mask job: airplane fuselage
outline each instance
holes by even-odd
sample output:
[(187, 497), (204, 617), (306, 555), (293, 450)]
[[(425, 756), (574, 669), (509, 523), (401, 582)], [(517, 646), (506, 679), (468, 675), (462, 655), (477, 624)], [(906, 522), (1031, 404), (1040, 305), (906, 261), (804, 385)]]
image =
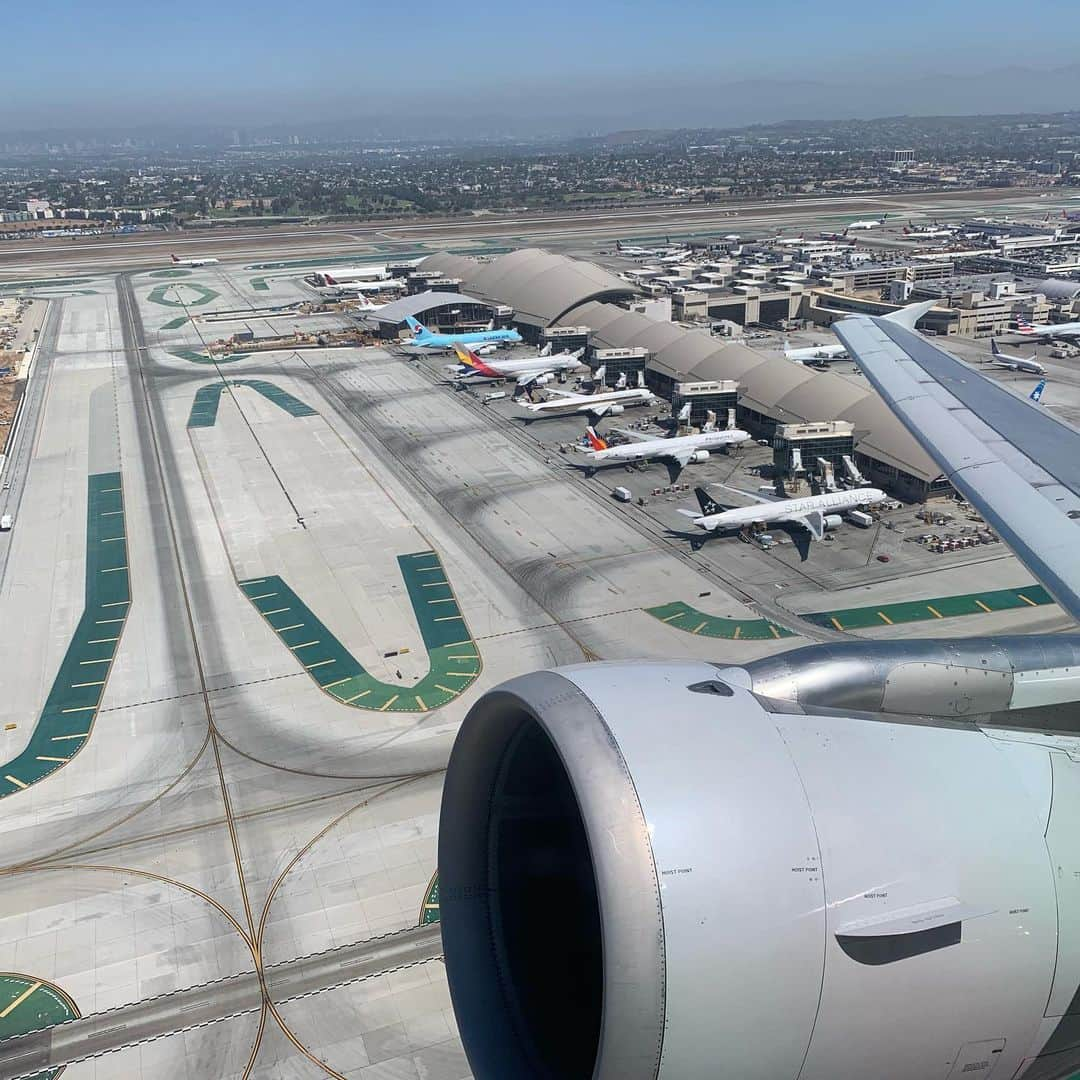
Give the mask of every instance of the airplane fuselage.
[(751, 437), (746, 431), (731, 429), (670, 438), (659, 438), (595, 450), (590, 453), (590, 465), (643, 460), (667, 457), (676, 457), (680, 451), (694, 452), (711, 450), (743, 442)]
[(547, 416), (568, 415), (578, 413), (584, 414), (596, 411), (597, 407), (617, 405), (622, 406), (645, 405), (651, 404), (654, 398), (649, 390), (641, 388), (624, 389), (589, 395), (580, 395), (552, 398), (542, 402), (527, 404), (520, 406), (536, 416)]
[(516, 330), (493, 330), (459, 334), (420, 334), (404, 344), (409, 347), (432, 349), (453, 349), (458, 346), (471, 346), (503, 343), (508, 344), (517, 343), (522, 340)]
[(458, 379), (500, 377), (514, 379), (551, 372), (555, 373), (575, 371), (583, 366), (579, 358), (570, 353), (558, 354), (560, 355), (514, 360), (489, 360), (484, 362), (484, 367), (490, 371), (479, 370), (461, 365), (457, 365)]
[(694, 524), (706, 531), (716, 531), (740, 528), (758, 523), (795, 520), (812, 513), (831, 514), (841, 513), (869, 505), (874, 505), (887, 499), (886, 493), (874, 488), (864, 488), (823, 494), (729, 509), (715, 514), (703, 515), (694, 519)]

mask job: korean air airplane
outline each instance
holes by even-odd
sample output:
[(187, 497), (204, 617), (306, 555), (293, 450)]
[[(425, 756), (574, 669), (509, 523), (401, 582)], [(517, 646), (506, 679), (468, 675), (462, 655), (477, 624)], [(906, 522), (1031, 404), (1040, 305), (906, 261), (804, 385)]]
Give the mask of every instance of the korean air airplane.
[(488, 344), (508, 344), (521, 342), (522, 338), (515, 329), (492, 329), (476, 332), (457, 334), (446, 334), (434, 333), (410, 316), (406, 316), (406, 321), (413, 335), (412, 339), (404, 344), (408, 347), (431, 349), (453, 349), (460, 346), (473, 346)]

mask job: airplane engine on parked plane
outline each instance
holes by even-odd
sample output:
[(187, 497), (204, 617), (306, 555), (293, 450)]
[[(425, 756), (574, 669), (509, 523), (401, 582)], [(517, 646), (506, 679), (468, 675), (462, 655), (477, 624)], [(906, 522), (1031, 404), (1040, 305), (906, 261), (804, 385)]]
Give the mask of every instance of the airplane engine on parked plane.
[(843, 520), (842, 515), (830, 514), (824, 517), (824, 526), (826, 530), (833, 530), (841, 527)]
[(534, 385), (539, 386), (544, 386), (555, 380), (552, 374), (544, 374), (537, 377), (533, 380)]
[[(463, 1041), (477, 1080), (701, 1080), (722, 1075), (747, 1080), (878, 1080), (1061, 1078), (1080, 1068), (1080, 765), (1051, 737), (962, 719), (965, 706), (981, 720), (1061, 700), (1063, 677), (1075, 699), (1079, 674), (1044, 678), (995, 639), (969, 665), (954, 642), (856, 643), (882, 652), (860, 667), (824, 645), (730, 669), (702, 662), (593, 664), (525, 675), (484, 694), (464, 720), (446, 775), (439, 838), (442, 934), (451, 993)], [(937, 722), (925, 716), (926, 700), (949, 700), (959, 713)], [(1060, 673), (1069, 669), (1057, 654), (1033, 662)], [(1080, 663), (1080, 642), (1060, 639), (1060, 650)]]
[(625, 411), (625, 406), (618, 404), (612, 404), (607, 409), (605, 415), (611, 416), (620, 415)]
[(707, 450), (696, 450), (691, 457), (691, 463), (701, 463), (708, 460), (710, 456), (710, 452)]

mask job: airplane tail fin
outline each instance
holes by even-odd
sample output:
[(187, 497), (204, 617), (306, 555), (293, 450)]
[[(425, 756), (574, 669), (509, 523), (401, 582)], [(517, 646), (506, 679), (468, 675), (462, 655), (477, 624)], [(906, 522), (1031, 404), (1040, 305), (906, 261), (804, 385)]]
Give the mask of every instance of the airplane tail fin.
[(993, 356), (998, 357), (1002, 355), (997, 343), (996, 338), (991, 338), (991, 352)]
[(1029, 396), (1030, 400), (1035, 403), (1041, 403), (1042, 396), (1046, 385), (1046, 380), (1044, 379), (1038, 383)]
[(414, 337), (425, 336), (429, 335), (430, 331), (426, 327), (411, 316), (406, 316), (405, 319), (407, 325), (413, 333)]
[(327, 273), (324, 275), (324, 279), (327, 285), (338, 285), (339, 283), (333, 278), (331, 274)]
[(607, 442), (598, 436), (593, 426), (589, 425), (586, 429), (586, 434), (591, 448), (595, 451), (600, 451), (608, 448)]
[(708, 516), (722, 512), (722, 506), (714, 500), (708, 493), (704, 487), (698, 487), (694, 489), (694, 493), (698, 501), (703, 516)]
[(1018, 316), (1017, 319), (1018, 332), (1024, 334), (1030, 334), (1034, 329), (1033, 325), (1023, 316)]
[(174, 254), (171, 254), (170, 257), (172, 262), (174, 263), (178, 263), (179, 261), (178, 257)]

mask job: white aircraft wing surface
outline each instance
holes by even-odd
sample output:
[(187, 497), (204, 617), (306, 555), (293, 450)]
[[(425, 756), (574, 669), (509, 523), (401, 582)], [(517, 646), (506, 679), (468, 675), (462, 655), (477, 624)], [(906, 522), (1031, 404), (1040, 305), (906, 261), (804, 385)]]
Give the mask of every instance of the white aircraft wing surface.
[(546, 376), (550, 376), (554, 373), (550, 370), (539, 371), (533, 372), (526, 375), (519, 376), (516, 380), (518, 386), (524, 388), (529, 386), (538, 380)]
[(815, 510), (798, 516), (794, 516), (791, 520), (807, 529), (810, 533), (814, 540), (820, 541), (824, 538), (825, 532), (825, 527), (824, 514), (820, 511)]
[(877, 317), (859, 316), (834, 323), (834, 330), (890, 408), (937, 463), (956, 489), (975, 506), (1068, 613), (1080, 620), (1080, 561), (1076, 554), (1080, 538), (1080, 432), (1044, 408), (1037, 407), (964, 364), (917, 333)]
[(646, 442), (657, 441), (661, 436), (647, 434), (639, 431), (634, 431), (633, 429), (615, 428), (612, 430), (627, 437), (628, 439), (638, 442)]

